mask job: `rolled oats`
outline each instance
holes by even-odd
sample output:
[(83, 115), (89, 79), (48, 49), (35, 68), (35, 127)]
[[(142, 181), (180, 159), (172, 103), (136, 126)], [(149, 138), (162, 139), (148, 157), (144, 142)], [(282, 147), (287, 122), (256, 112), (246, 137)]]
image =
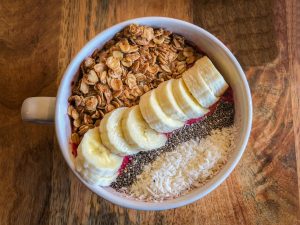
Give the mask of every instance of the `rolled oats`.
[(80, 90), (83, 94), (87, 94), (89, 91), (89, 87), (87, 83), (86, 83), (82, 80), (81, 79), (80, 86)]
[(130, 92), (130, 94), (136, 97), (138, 97), (142, 95), (143, 93), (143, 91), (137, 86), (135, 86), (135, 88), (134, 86)]
[(102, 84), (106, 84), (107, 80), (106, 81), (107, 75), (107, 71), (103, 71), (99, 73), (101, 74), (100, 75), (99, 78), (100, 76), (100, 81)]
[(85, 103), (85, 108), (89, 111), (93, 111), (91, 112), (95, 111), (98, 103), (98, 101), (97, 97), (93, 96), (89, 96), (91, 97), (87, 97), (84, 99)]
[(120, 60), (117, 59), (112, 56), (111, 56), (107, 58), (106, 63), (107, 66), (114, 71), (115, 70), (120, 67)]
[(120, 106), (120, 104), (116, 101), (112, 101), (111, 103), (115, 108), (119, 108)]
[(150, 87), (148, 85), (144, 85), (143, 88), (144, 92), (146, 93), (146, 92), (150, 91)]
[(122, 90), (117, 91), (113, 92), (113, 98), (117, 98), (122, 94)]
[(91, 117), (93, 119), (98, 119), (102, 116), (101, 115), (99, 111), (95, 111), (94, 115), (93, 113)]
[(136, 39), (135, 42), (139, 45), (140, 45), (144, 46), (149, 44), (149, 41), (146, 39), (138, 38), (140, 39)]
[(158, 65), (154, 64), (156, 65), (150, 65), (147, 69), (147, 70), (150, 74), (155, 75), (159, 72), (159, 68), (160, 69)]
[[(137, 83), (138, 82), (142, 82), (146, 80), (146, 76), (142, 73), (136, 73), (135, 75)], [(149, 72), (149, 67), (148, 70)]]
[(97, 75), (95, 71), (94, 70), (90, 70), (87, 74), (84, 74), (83, 78), (85, 83), (89, 85), (93, 85), (97, 83), (98, 81), (99, 80)]
[(80, 140), (86, 131), (95, 126), (99, 126), (104, 115), (116, 108), (124, 106), (128, 107), (138, 104), (140, 96), (158, 86), (162, 82), (174, 78), (180, 78), (182, 73), (193, 64), (196, 60), (202, 56), (200, 52), (193, 46), (187, 44), (182, 36), (170, 32), (161, 28), (155, 28), (135, 24), (131, 24), (123, 30), (115, 35), (115, 37), (104, 45), (103, 49), (96, 49), (93, 54), (85, 59), (80, 68), (79, 73), (79, 78), (72, 88), (72, 94), (69, 98), (68, 114), (72, 123), (72, 132), (71, 139), (73, 143), (79, 144)]
[(153, 40), (155, 44), (160, 45), (164, 43), (165, 39), (163, 36), (159, 36), (161, 37), (155, 37)]
[(149, 67), (149, 63), (143, 63), (145, 64), (141, 64), (139, 67), (139, 72), (144, 74), (145, 72), (146, 74), (146, 70), (147, 71)]
[[(139, 36), (143, 33), (143, 29), (142, 26), (140, 26), (136, 24), (132, 24), (128, 27), (129, 35), (128, 37), (132, 36), (131, 35), (135, 36)], [(126, 32), (126, 29), (125, 30)]]
[(154, 37), (154, 31), (152, 27), (144, 27), (143, 32), (141, 36), (143, 38), (147, 40), (147, 41), (151, 41)]
[[(67, 111), (68, 115), (71, 116), (72, 114), (72, 110), (75, 108), (71, 105), (69, 105)], [(69, 101), (70, 101), (70, 100), (69, 99)]]
[(87, 125), (88, 124), (92, 124), (93, 122), (93, 121), (90, 115), (86, 114), (84, 114), (83, 119), (83, 123)]
[(123, 53), (120, 51), (113, 51), (112, 54), (114, 58), (118, 60), (122, 60), (123, 56)]
[(166, 55), (162, 53), (160, 53), (158, 57), (158, 61), (161, 62), (159, 63), (164, 65), (168, 64), (168, 61)]
[(140, 66), (140, 62), (139, 61), (135, 61), (132, 66), (131, 68), (133, 73), (134, 71), (135, 73), (138, 72)]
[(79, 128), (81, 124), (81, 120), (79, 118), (73, 121), (73, 126), (77, 128)]
[(131, 53), (126, 55), (126, 59), (133, 61), (133, 62), (140, 58), (140, 53), (138, 52), (133, 52), (135, 53)]
[(124, 103), (117, 97), (113, 100), (118, 103), (120, 107), (124, 105)]
[(137, 52), (139, 49), (140, 48), (136, 45), (132, 45), (134, 46), (130, 46), (129, 53)]
[(128, 84), (129, 89), (131, 89), (137, 85), (136, 80), (136, 78), (134, 74), (132, 73), (128, 73), (127, 75), (126, 82), (127, 86)]
[(162, 65), (161, 66), (162, 70), (168, 73), (171, 73), (171, 70), (169, 66), (164, 64)]
[(183, 62), (178, 62), (176, 68), (178, 73), (181, 74), (186, 70), (186, 62), (182, 61)]
[(106, 103), (109, 104), (113, 98), (112, 93), (110, 89), (106, 89), (104, 92), (105, 100), (106, 98)]
[(100, 62), (101, 63), (99, 63), (95, 65), (94, 65), (93, 69), (94, 67), (95, 72), (97, 72), (99, 74), (104, 71), (106, 71), (106, 65), (105, 64)]
[(183, 54), (185, 57), (189, 57), (193, 55), (193, 48), (189, 47), (185, 47), (183, 50)]
[[(71, 96), (70, 96), (68, 100), (70, 104), (76, 104), (74, 105), (77, 107), (83, 104), (83, 97), (78, 95), (73, 95)], [(71, 106), (73, 105), (69, 105)]]
[(111, 104), (107, 104), (109, 105), (106, 105), (105, 110), (107, 112), (109, 112), (115, 109), (115, 106)]
[(93, 58), (89, 57), (85, 59), (87, 60), (84, 61), (84, 64), (85, 68), (90, 68), (95, 64), (95, 60)]
[[(125, 89), (124, 91), (124, 95), (126, 98), (126, 100), (130, 99), (128, 100), (133, 100), (134, 98), (135, 97), (131, 95), (130, 90), (131, 89)], [(125, 99), (124, 100), (125, 102)]]
[(120, 78), (122, 74), (123, 71), (119, 69), (114, 70), (108, 69), (108, 77), (113, 78)]
[(110, 83), (111, 87), (114, 91), (119, 91), (123, 89), (123, 84), (121, 80), (119, 79), (112, 79)]
[(121, 62), (123, 66), (127, 67), (131, 67), (133, 63), (133, 60), (129, 58), (125, 57), (127, 58), (123, 58)]
[(87, 125), (83, 125), (79, 127), (78, 135), (79, 134), (81, 136), (82, 136), (88, 131), (90, 127)]
[(107, 85), (108, 83), (109, 88), (111, 88), (111, 80), (114, 79), (120, 79), (118, 78), (113, 78), (109, 76), (106, 78)]
[(121, 50), (123, 53), (127, 53), (130, 52), (131, 47), (127, 39), (124, 39), (119, 42), (119, 46)]
[(79, 118), (79, 114), (76, 109), (72, 109), (71, 116), (74, 120), (78, 119)]

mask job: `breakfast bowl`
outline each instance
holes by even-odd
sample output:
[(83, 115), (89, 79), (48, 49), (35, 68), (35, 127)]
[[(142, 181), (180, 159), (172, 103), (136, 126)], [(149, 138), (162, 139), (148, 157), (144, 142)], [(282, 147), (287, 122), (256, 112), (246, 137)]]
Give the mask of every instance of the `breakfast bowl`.
[[(252, 103), (250, 91), (245, 75), (239, 63), (227, 47), (213, 35), (201, 28), (197, 26), (187, 22), (175, 19), (163, 17), (144, 17), (126, 21), (113, 26), (103, 31), (85, 45), (70, 63), (61, 81), (56, 98), (46, 97), (35, 97), (26, 99), (22, 106), (22, 117), (24, 121), (43, 123), (55, 122), (56, 133), (60, 148), (64, 158), (70, 168), (82, 183), (99, 196), (111, 202), (123, 207), (141, 210), (163, 210), (180, 207), (191, 203), (202, 198), (220, 185), (231, 173), (239, 161), (246, 147), (250, 133), (252, 120)], [(234, 101), (234, 122), (236, 129), (235, 147), (231, 153), (226, 163), (218, 173), (202, 186), (193, 189), (184, 195), (172, 199), (168, 199), (161, 201), (147, 201), (131, 198), (117, 191), (111, 187), (103, 187), (91, 184), (81, 177), (75, 168), (71, 152), (70, 138), (72, 130), (68, 114), (68, 99), (72, 92), (72, 84), (78, 75), (78, 71), (82, 62), (88, 57), (92, 55), (95, 49), (100, 49), (120, 31), (130, 24), (138, 24), (162, 28), (183, 36), (204, 52), (210, 59), (218, 69), (232, 89)]]

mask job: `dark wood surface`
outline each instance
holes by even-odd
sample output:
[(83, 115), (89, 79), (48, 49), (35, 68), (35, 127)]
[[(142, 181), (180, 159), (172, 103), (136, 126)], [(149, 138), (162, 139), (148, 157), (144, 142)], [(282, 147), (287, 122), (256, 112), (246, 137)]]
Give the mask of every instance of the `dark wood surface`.
[[(300, 45), (300, 2), (296, 0), (211, 1), (183, 0), (168, 0), (140, 1), (136, 0), (116, 1), (73, 1), (69, 0), (41, 1), (36, 0), (20, 1), (11, 1), (5, 0), (0, 2), (0, 179), (0, 224), (127, 224), (195, 224), (252, 224), (271, 224), (294, 225), (299, 223), (300, 125), (300, 61), (299, 57)], [(63, 159), (56, 140), (53, 126), (34, 125), (21, 122), (20, 109), (23, 99), (32, 96), (55, 96), (59, 81), (70, 60), (85, 43), (105, 28), (127, 19), (142, 16), (165, 16), (182, 19), (196, 24), (208, 30), (222, 40), (234, 53), (244, 68), (252, 91), (254, 111), (253, 127), (250, 140), (245, 153), (237, 167), (228, 179), (217, 189), (202, 199), (190, 205), (172, 210), (157, 212), (151, 211), (147, 212), (125, 209), (112, 204), (90, 192), (72, 174)]]

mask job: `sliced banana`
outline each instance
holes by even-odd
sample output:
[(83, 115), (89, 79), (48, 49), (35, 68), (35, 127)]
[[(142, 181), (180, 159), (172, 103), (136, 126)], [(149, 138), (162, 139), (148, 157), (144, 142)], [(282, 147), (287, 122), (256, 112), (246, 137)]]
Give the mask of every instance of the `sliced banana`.
[(183, 112), (187, 115), (188, 119), (191, 119), (200, 117), (206, 114), (209, 110), (202, 107), (201, 106), (188, 90), (183, 80), (180, 78), (181, 79), (177, 79), (172, 82), (172, 89), (173, 95), (177, 103)]
[(185, 114), (177, 103), (174, 97), (172, 90), (172, 84), (174, 81), (174, 79), (172, 79), (159, 84), (159, 85), (156, 90), (156, 94), (158, 102), (163, 112), (169, 117), (173, 119), (178, 120), (183, 122), (189, 119), (187, 115)]
[(221, 96), (226, 90), (229, 87), (223, 77), (211, 61), (207, 56), (205, 56), (200, 59), (196, 61), (195, 65), (198, 69), (200, 73), (201, 76), (214, 95), (217, 97)]
[(181, 121), (172, 119), (172, 118), (167, 116), (162, 110), (157, 100), (156, 95), (156, 90), (153, 90), (148, 92), (141, 96), (139, 104), (142, 115), (145, 120), (149, 125), (150, 127), (158, 132), (165, 133), (170, 132), (179, 128), (183, 126), (185, 124)]
[(88, 170), (83, 168), (84, 169), (82, 169), (78, 171), (81, 175), (83, 179), (87, 181), (89, 183), (94, 185), (105, 186), (110, 186), (112, 182), (114, 182), (118, 176), (118, 173), (113, 174), (115, 175), (109, 176), (103, 176), (96, 173), (94, 173)]
[(207, 108), (212, 105), (219, 100), (218, 99), (218, 98), (214, 96), (213, 92), (212, 92), (203, 79), (199, 70), (198, 66), (195, 65), (189, 69), (182, 74), (182, 77), (187, 87), (191, 93), (196, 99), (202, 107)]
[(109, 113), (105, 115), (101, 121), (100, 126), (100, 133), (103, 144), (108, 148), (114, 153), (122, 156), (135, 154), (139, 152), (139, 149), (129, 145), (126, 141), (123, 134), (121, 124), (122, 117), (125, 112), (127, 108), (128, 107), (122, 107), (116, 109)]
[(155, 149), (165, 145), (167, 139), (166, 135), (159, 133), (152, 129), (144, 119), (141, 113), (139, 105), (132, 107), (127, 109), (123, 116), (122, 123), (122, 127), (124, 136), (126, 140), (130, 145), (135, 147), (146, 151)]
[(83, 169), (87, 169), (95, 173), (100, 176), (111, 176), (118, 172), (123, 160), (123, 157), (113, 154), (102, 144), (98, 128), (94, 128), (87, 131), (84, 136), (77, 150), (79, 155), (76, 157), (76, 161), (77, 170), (80, 170), (80, 166)]

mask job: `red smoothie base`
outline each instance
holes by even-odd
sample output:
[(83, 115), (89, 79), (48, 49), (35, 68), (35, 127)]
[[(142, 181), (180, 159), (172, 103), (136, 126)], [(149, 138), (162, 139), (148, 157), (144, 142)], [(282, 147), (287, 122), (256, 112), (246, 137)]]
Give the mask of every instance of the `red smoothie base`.
[(123, 159), (123, 161), (120, 168), (119, 167), (118, 173), (121, 174), (123, 170), (124, 170), (127, 165), (127, 164), (131, 162), (132, 158), (131, 156), (125, 156)]
[(70, 143), (71, 145), (72, 150), (72, 154), (76, 159), (77, 155), (77, 151), (78, 145), (74, 143)]

